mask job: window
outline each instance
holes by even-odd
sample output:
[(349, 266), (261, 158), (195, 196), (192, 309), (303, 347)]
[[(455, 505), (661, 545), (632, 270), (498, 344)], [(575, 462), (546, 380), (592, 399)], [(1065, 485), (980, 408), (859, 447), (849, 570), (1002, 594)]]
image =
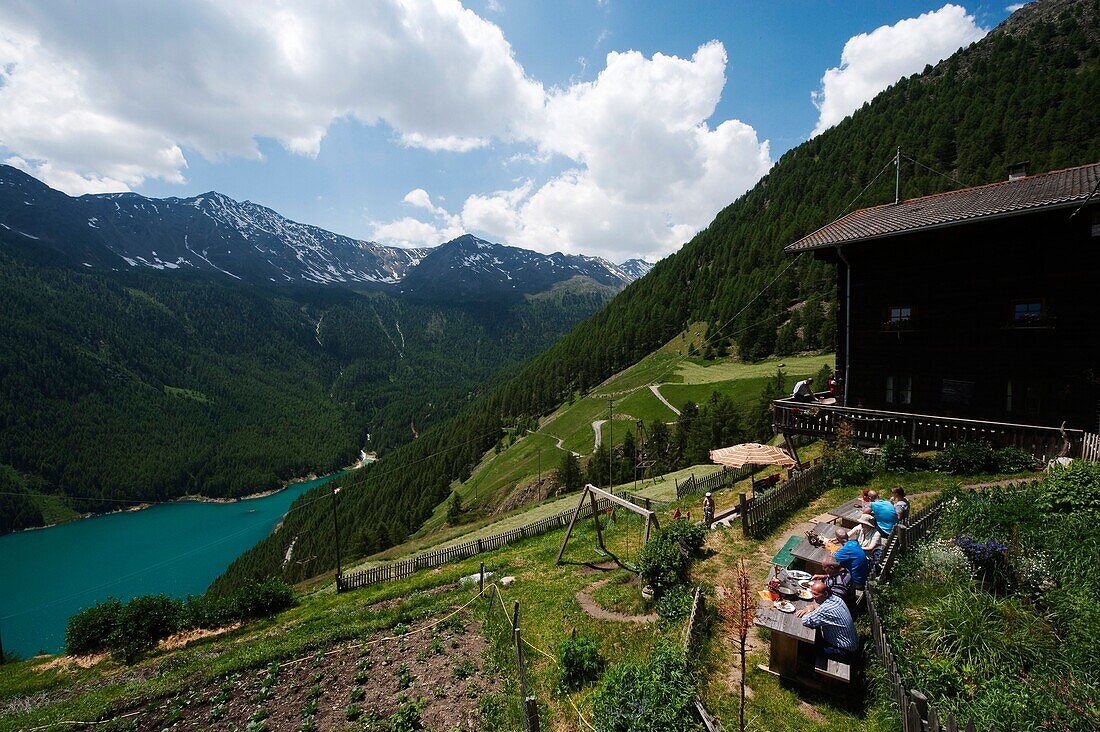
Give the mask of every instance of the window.
[(889, 404), (900, 404), (907, 405), (911, 403), (912, 391), (912, 376), (886, 376), (886, 390), (885, 401)]
[(912, 320), (912, 306), (892, 306), (887, 309), (887, 316), (886, 325), (888, 329), (904, 329), (910, 327)]
[(947, 379), (943, 379), (941, 390), (941, 402), (948, 404), (954, 404), (966, 406), (972, 404), (975, 382), (967, 380)]
[(1014, 303), (1013, 318), (1014, 325), (1023, 326), (1038, 324), (1043, 319), (1043, 312), (1042, 301), (1019, 301)]

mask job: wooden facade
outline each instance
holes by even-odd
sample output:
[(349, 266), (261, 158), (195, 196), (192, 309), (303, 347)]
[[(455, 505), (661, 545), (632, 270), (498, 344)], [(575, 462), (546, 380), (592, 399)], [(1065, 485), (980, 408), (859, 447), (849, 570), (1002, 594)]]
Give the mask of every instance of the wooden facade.
[(1100, 432), (1100, 204), (1095, 197), (1070, 219), (1077, 206), (1045, 208), (855, 241), (815, 249), (814, 256), (836, 263), (839, 301), (837, 371), (843, 380), (842, 404), (851, 407), (1023, 424), (1058, 426)]

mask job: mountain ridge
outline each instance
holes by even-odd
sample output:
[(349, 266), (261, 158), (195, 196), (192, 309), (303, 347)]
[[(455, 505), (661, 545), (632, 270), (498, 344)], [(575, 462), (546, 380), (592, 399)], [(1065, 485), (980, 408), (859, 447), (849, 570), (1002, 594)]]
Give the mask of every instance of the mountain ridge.
[[(247, 200), (241, 202), (214, 190), (191, 197), (150, 198), (133, 192), (68, 196), (12, 166), (0, 165), (0, 238), (20, 237), (88, 269), (121, 269), (143, 267), (160, 270), (194, 270), (250, 282), (379, 288), (400, 286), (402, 291), (423, 290), (422, 297), (461, 295), (478, 299), (540, 292), (557, 282), (579, 274), (619, 289), (638, 278), (602, 258), (557, 253), (545, 255), (518, 247), (493, 244), (468, 234), (435, 247), (407, 249), (349, 237), (289, 219), (273, 209)], [(493, 267), (475, 266), (473, 271), (448, 274), (448, 267), (436, 264), (451, 249), (463, 247), (474, 240), (494, 249), (497, 261)], [(408, 276), (426, 262), (435, 279), (425, 271), (408, 283)], [(500, 275), (487, 276), (494, 268)]]

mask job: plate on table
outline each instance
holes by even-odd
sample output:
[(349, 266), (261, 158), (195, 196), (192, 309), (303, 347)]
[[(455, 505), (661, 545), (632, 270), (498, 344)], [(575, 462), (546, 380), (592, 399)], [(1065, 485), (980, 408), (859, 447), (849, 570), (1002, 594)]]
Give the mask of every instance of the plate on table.
[(813, 599), (812, 592), (807, 588), (802, 588), (799, 593), (799, 598), (805, 600), (809, 600)]
[(798, 570), (787, 570), (786, 574), (788, 578), (797, 581), (809, 580), (812, 576), (810, 573)]
[(773, 607), (777, 610), (784, 613), (794, 613), (795, 607), (790, 601), (782, 600), (774, 603)]
[(812, 582), (809, 580), (798, 580), (798, 584), (801, 589), (809, 590), (811, 586)]

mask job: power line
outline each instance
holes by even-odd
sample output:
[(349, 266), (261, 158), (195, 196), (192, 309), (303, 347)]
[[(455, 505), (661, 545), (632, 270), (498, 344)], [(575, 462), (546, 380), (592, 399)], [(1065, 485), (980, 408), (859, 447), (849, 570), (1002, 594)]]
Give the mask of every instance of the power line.
[(943, 172), (931, 167), (908, 155), (901, 153), (901, 157), (935, 174), (939, 175), (952, 181), (965, 188), (969, 186), (961, 181), (956, 177), (947, 173)]

